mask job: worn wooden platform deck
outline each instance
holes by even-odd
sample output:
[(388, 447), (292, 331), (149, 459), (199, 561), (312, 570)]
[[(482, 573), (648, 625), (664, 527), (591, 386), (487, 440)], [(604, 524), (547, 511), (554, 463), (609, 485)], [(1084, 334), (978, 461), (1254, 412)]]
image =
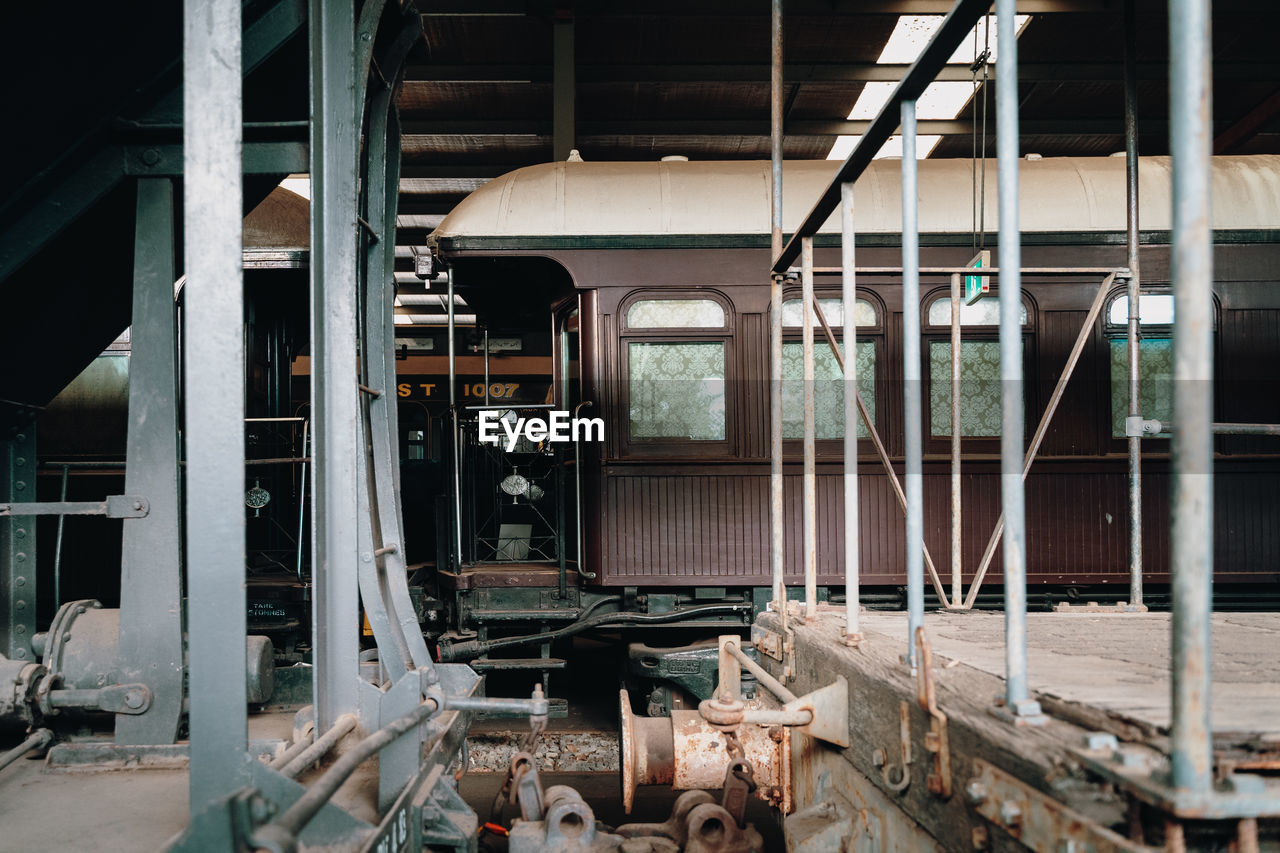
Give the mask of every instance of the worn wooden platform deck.
[[(1035, 821), (1066, 808), (1075, 813), (1043, 832), (1111, 832), (1113, 842), (1141, 826), (1145, 845), (1163, 844), (1164, 814), (1145, 805), (1135, 808), (1126, 791), (1097, 773), (1085, 757), (1099, 733), (1113, 734), (1121, 748), (1104, 759), (1136, 758), (1147, 781), (1159, 781), (1168, 765), (1170, 614), (1036, 613), (1028, 617), (1029, 683), (1046, 713), (1038, 725), (1017, 725), (996, 705), (1004, 693), (1004, 620), (1000, 613), (925, 614), (937, 706), (946, 717), (948, 772), (929, 749), (932, 719), (920, 700), (921, 685), (901, 660), (907, 649), (907, 613), (871, 612), (862, 614), (863, 641), (857, 648), (843, 645), (844, 608), (823, 607), (813, 623), (793, 608), (794, 678), (787, 686), (799, 696), (828, 685), (841, 674), (849, 686), (849, 747), (841, 749), (806, 737), (798, 739), (793, 778), (797, 803), (845, 803), (855, 816), (865, 814), (880, 850), (1024, 850), (1015, 837), (1022, 832), (992, 810), (1009, 804), (984, 794), (988, 774), (1009, 781), (1000, 784), (1038, 792)], [(1214, 740), (1220, 762), (1275, 751), (1280, 742), (1280, 614), (1217, 614), (1214, 619)], [(754, 631), (765, 644), (778, 642), (779, 614), (765, 613)], [(1206, 845), (1236, 832), (1234, 821), (1198, 824)], [(934, 774), (950, 777), (950, 793), (929, 782)], [(1150, 851), (1152, 846), (1114, 844), (1100, 849)], [(778, 676), (782, 664), (766, 654), (762, 665)], [(1268, 838), (1280, 835), (1275, 821), (1262, 821)], [(1192, 846), (1184, 849), (1226, 849), (1222, 846)], [(967, 788), (979, 784), (976, 798)], [(1028, 798), (1018, 808), (1032, 809)]]
[[(1170, 614), (1029, 613), (1027, 621), (1028, 676), (1031, 689), (1049, 698), (1090, 708), (1154, 732), (1166, 733), (1170, 724)], [(1251, 734), (1280, 738), (1280, 613), (1221, 613), (1213, 615), (1213, 728), (1222, 735)], [(956, 613), (930, 612), (924, 621), (935, 654), (1001, 678), (1004, 672), (1003, 614), (987, 612)], [(861, 623), (877, 643), (899, 639), (905, 650), (907, 630), (906, 612), (865, 612)]]

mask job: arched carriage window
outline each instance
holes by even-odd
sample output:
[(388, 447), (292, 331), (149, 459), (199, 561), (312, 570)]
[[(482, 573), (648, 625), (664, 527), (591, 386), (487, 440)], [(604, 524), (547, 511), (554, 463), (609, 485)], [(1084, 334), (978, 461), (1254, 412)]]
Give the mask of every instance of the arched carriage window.
[[(803, 438), (803, 408), (804, 400), (802, 322), (801, 298), (786, 298), (782, 307), (782, 320), (784, 328), (783, 359), (783, 435), (786, 440)], [(812, 309), (814, 315), (815, 337), (814, 361), (815, 373), (815, 439), (840, 439), (844, 436), (843, 373)], [(858, 331), (856, 367), (859, 391), (874, 424), (876, 408), (876, 355), (882, 327), (875, 305), (867, 299), (859, 298), (855, 301), (854, 318)], [(818, 304), (829, 325), (837, 333), (844, 328), (843, 299), (819, 297)], [(865, 424), (859, 419), (857, 436), (868, 439), (870, 434)], [(843, 350), (842, 335), (837, 336)]]
[(718, 298), (689, 297), (638, 298), (626, 307), (623, 346), (627, 384), (628, 435), (632, 442), (727, 442), (726, 372), (730, 337), (729, 312)]
[[(971, 305), (962, 304), (960, 311), (962, 334), (960, 353), (960, 386), (961, 436), (967, 438), (998, 438), (1002, 431), (999, 327), (999, 298), (994, 292)], [(928, 369), (929, 436), (950, 438), (952, 393), (950, 328), (951, 322), (951, 304), (949, 292), (945, 291), (928, 299), (925, 313)], [(1020, 320), (1023, 328), (1024, 354), (1028, 351), (1033, 326), (1025, 298), (1021, 305)], [(1033, 383), (1024, 381), (1024, 390)]]
[(707, 299), (641, 299), (632, 303), (627, 310), (627, 327), (632, 330), (643, 329), (681, 328), (686, 329), (697, 328), (720, 329), (726, 326), (724, 309), (718, 301)]

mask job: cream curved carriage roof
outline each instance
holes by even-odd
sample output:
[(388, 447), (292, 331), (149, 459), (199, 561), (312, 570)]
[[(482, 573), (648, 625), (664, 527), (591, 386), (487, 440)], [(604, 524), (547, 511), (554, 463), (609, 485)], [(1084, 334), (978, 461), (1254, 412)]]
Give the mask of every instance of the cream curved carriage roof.
[[(432, 241), (465, 237), (769, 234), (770, 164), (766, 161), (660, 161), (656, 162), (557, 162), (522, 168), (488, 182), (457, 205), (432, 234)], [(1124, 231), (1125, 225), (1124, 159), (1120, 157), (1023, 159), (1020, 163), (1020, 219), (1024, 232)], [(1213, 162), (1214, 229), (1280, 229), (1280, 156), (1218, 156)], [(919, 224), (922, 233), (969, 233), (972, 229), (974, 179), (971, 160), (926, 160), (919, 162)], [(855, 186), (855, 227), (859, 233), (898, 233), (901, 227), (900, 160), (876, 160)], [(791, 161), (784, 165), (784, 231), (794, 230), (831, 179), (838, 165), (835, 161)], [(1151, 156), (1140, 161), (1140, 223), (1143, 231), (1170, 229), (1170, 159)], [(998, 223), (995, 161), (987, 161), (985, 205), (987, 230), (994, 230)], [(821, 231), (839, 232), (838, 215), (832, 214)]]

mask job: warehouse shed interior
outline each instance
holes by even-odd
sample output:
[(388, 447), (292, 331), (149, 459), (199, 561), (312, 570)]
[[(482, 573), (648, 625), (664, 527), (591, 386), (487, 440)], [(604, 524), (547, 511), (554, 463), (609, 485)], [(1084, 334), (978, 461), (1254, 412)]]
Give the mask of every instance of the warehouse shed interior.
[(14, 356), (0, 376), (0, 850), (377, 851), (728, 853), (852, 851), (1280, 851), (1280, 116), (1279, 9), (1261, 0), (655, 0), (190, 0), (133, 4), (93, 18), (92, 37), (52, 50), (69, 10), (49, 3), (6, 9), (0, 39), (12, 123), (0, 183), (0, 324)]

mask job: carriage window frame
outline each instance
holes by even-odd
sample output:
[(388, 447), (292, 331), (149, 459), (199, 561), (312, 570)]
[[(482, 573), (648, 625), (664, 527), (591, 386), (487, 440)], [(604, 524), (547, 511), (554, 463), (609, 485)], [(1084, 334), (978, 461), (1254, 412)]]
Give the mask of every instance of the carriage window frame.
[[(1115, 352), (1113, 345), (1118, 341), (1125, 344), (1125, 373), (1121, 379), (1127, 418), (1127, 308), (1124, 322), (1116, 323), (1111, 320), (1111, 313), (1117, 302), (1128, 299), (1127, 285), (1120, 284), (1108, 295), (1100, 318), (1106, 349), (1103, 365), (1106, 391), (1102, 431), (1104, 440), (1110, 452), (1120, 452), (1127, 449), (1128, 436), (1115, 434), (1114, 407), (1116, 393), (1113, 361)], [(1140, 371), (1147, 360), (1142, 358), (1141, 347), (1144, 342), (1157, 340), (1166, 341), (1172, 346), (1173, 334), (1173, 318), (1171, 310), (1169, 323), (1139, 323)], [(1170, 448), (1170, 432), (1142, 439), (1142, 452), (1168, 452)], [(1154, 283), (1140, 286), (1139, 312), (1142, 310), (1142, 296), (1173, 296), (1170, 283)], [(1213, 348), (1217, 349), (1220, 307), (1216, 291), (1212, 296), (1213, 303), (1212, 322)], [(1143, 419), (1163, 419), (1159, 411), (1153, 412), (1143, 411)], [(1218, 403), (1216, 392), (1212, 403), (1217, 409)], [(1171, 395), (1166, 405), (1172, 407)]]
[[(572, 412), (577, 405), (585, 399), (583, 380), (583, 314), (585, 306), (579, 295), (561, 301), (553, 307), (553, 379), (552, 398), (563, 409)], [(576, 347), (572, 354), (565, 348), (570, 333), (567, 324), (577, 314)], [(571, 362), (577, 363), (577, 377), (571, 376), (569, 368)], [(573, 384), (575, 378), (578, 383), (575, 389)]]
[[(931, 351), (934, 343), (950, 345), (951, 324), (937, 325), (930, 323), (930, 308), (939, 301), (951, 301), (950, 283), (927, 290), (921, 301), (922, 334), (921, 359), (924, 447), (925, 453), (949, 453), (951, 446), (949, 405), (947, 413), (947, 432), (938, 433), (933, 432)], [(1037, 305), (1024, 287), (1021, 300), (1026, 316), (1022, 325), (1024, 437), (1035, 427), (1029, 420), (1036, 411), (1036, 397), (1037, 385), (1035, 370), (1038, 318)], [(968, 342), (999, 343), (999, 324), (965, 324), (962, 310), (961, 329), (961, 346)], [(999, 454), (1001, 436), (961, 435), (961, 452), (976, 454)], [(981, 297), (985, 301), (999, 302), (999, 285), (993, 285), (990, 293)]]
[[(733, 455), (737, 439), (737, 426), (735, 418), (736, 383), (735, 313), (731, 300), (720, 292), (698, 289), (647, 289), (629, 294), (618, 304), (618, 401), (616, 415), (622, 455), (633, 457), (728, 457)], [(632, 343), (671, 344), (709, 343), (722, 345), (725, 419), (723, 438), (702, 439), (682, 437), (636, 437), (631, 433), (631, 347)], [(714, 301), (722, 310), (723, 324), (719, 326), (631, 326), (628, 322), (630, 310), (636, 303), (650, 300), (671, 301)]]
[[(870, 305), (875, 318), (875, 325), (857, 325), (857, 343), (872, 343), (874, 356), (874, 384), (871, 400), (866, 397), (864, 389), (859, 388), (872, 410), (872, 422), (876, 432), (883, 436), (885, 411), (883, 392), (885, 385), (885, 323), (886, 309), (879, 295), (874, 291), (858, 287), (855, 293), (856, 299)], [(837, 437), (815, 439), (815, 450), (819, 456), (843, 456), (844, 433)], [(783, 326), (783, 344), (803, 344), (803, 326)], [(814, 318), (814, 335), (815, 353), (824, 349), (830, 352), (830, 346), (819, 322)], [(842, 295), (839, 289), (815, 287), (814, 296), (820, 302), (841, 299)], [(802, 453), (803, 436), (784, 436), (784, 453)], [(874, 442), (870, 436), (858, 436), (858, 451), (860, 455), (874, 452)], [(802, 288), (789, 286), (783, 292), (783, 303), (802, 300)], [(843, 325), (837, 326), (833, 324), (832, 329), (843, 354)]]

